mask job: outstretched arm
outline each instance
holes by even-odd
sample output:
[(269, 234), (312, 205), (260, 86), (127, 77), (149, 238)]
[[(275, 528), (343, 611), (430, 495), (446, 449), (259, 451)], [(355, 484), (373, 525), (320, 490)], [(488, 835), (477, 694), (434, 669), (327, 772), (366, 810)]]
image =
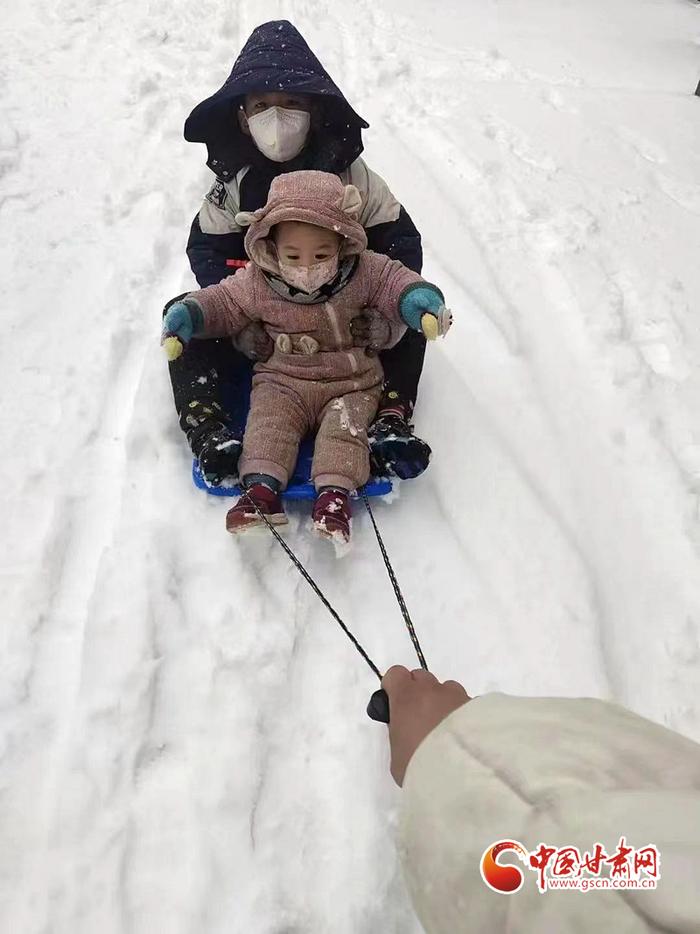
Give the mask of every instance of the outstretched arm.
[(189, 294), (182, 300), (171, 306), (164, 317), (162, 341), (169, 359), (175, 359), (192, 337), (210, 338), (235, 336), (253, 321), (258, 320), (253, 284), (256, 271), (255, 267), (249, 266), (219, 283)]
[[(470, 700), (455, 682), (440, 683), (428, 672), (391, 668), (383, 680), (391, 712), (392, 774), (403, 784), (399, 847), (410, 893), (426, 932), (490, 931), (499, 934), (522, 931), (627, 930), (638, 932), (700, 930), (700, 898), (696, 882), (700, 875), (700, 849), (696, 829), (700, 824), (700, 746), (612, 704), (592, 699), (530, 698), (492, 694)], [(608, 855), (614, 853), (621, 836), (635, 849), (655, 845), (667, 874), (656, 891), (610, 890), (539, 896), (536, 875), (525, 855), (525, 865), (514, 862), (523, 876), (523, 891), (508, 898), (492, 892), (480, 877), (481, 855), (500, 840), (518, 841), (531, 853), (542, 843), (555, 847), (575, 847), (582, 856), (600, 842)]]
[(444, 298), (440, 290), (400, 263), (379, 254), (368, 251), (361, 257), (365, 272), (369, 277), (371, 285), (367, 305), (376, 309), (387, 318), (422, 333), (430, 340), (445, 334), (451, 323), (451, 317), (444, 304)]

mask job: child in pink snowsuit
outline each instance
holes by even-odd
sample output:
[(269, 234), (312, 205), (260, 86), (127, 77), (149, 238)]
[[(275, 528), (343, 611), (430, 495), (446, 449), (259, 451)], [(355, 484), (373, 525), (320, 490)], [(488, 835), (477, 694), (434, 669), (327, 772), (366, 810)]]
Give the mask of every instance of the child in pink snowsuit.
[(272, 183), (267, 204), (257, 212), (237, 214), (236, 223), (250, 226), (244, 244), (252, 263), (220, 283), (192, 293), (167, 312), (163, 332), (186, 343), (190, 336), (213, 337), (234, 336), (253, 321), (260, 321), (276, 345), (270, 360), (256, 365), (250, 407), (239, 468), (245, 492), (227, 515), (227, 529), (233, 533), (261, 524), (260, 512), (276, 525), (287, 522), (280, 495), (294, 470), (300, 442), (310, 431), (316, 433), (311, 476), (318, 493), (313, 513), (314, 526), (321, 534), (350, 539), (350, 493), (368, 481), (370, 467), (367, 432), (380, 398), (383, 375), (378, 358), (355, 344), (350, 327), (352, 319), (370, 307), (386, 318), (383, 346), (394, 346), (409, 325), (433, 337), (447, 329), (449, 320), (440, 291), (398, 262), (367, 250), (366, 234), (356, 218), (362, 205), (358, 190), (330, 173), (303, 171), (279, 175)]

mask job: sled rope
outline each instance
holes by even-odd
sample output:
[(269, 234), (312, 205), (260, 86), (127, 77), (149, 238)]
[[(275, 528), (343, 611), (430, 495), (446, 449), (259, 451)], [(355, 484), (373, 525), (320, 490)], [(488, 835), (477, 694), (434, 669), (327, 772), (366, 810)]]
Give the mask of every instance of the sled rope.
[[(245, 489), (243, 494), (297, 569), (342, 629), (370, 668), (381, 682), (382, 676), (378, 668), (357, 639), (347, 626), (296, 555)], [(359, 491), (371, 521), (384, 563), (408, 631), (422, 669), (429, 670), (404, 598), (375, 519), (366, 493), (363, 489)]]
[(412, 642), (417, 654), (422, 669), (429, 670), (419, 641), (402, 593), (372, 511), (367, 494), (363, 488), (360, 492), (365, 506), (370, 518), (386, 568), (390, 580)]
[(343, 621), (304, 566), (251, 497), (244, 490), (244, 495), (253, 506), (258, 514), (297, 569), (325, 606), (356, 648), (359, 653), (380, 681), (382, 676), (379, 670), (356, 638)]

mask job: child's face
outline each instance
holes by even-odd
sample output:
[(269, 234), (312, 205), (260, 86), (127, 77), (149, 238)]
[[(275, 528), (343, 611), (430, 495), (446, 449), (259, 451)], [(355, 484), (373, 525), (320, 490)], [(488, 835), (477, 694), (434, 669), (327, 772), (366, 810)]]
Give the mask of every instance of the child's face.
[(287, 91), (269, 92), (251, 93), (246, 95), (244, 103), (238, 111), (238, 118), (241, 129), (246, 135), (250, 135), (247, 118), (255, 116), (272, 107), (278, 107), (286, 109), (313, 113), (314, 107), (312, 96)]
[(273, 232), (278, 259), (281, 263), (291, 266), (312, 266), (328, 259), (338, 253), (341, 237), (333, 231), (313, 225), (294, 221), (287, 221), (276, 225)]

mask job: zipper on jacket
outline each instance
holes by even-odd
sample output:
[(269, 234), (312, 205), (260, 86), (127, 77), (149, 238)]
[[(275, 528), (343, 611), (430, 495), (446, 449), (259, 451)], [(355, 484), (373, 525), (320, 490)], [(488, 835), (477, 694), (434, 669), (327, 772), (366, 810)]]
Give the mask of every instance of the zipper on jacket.
[(338, 344), (338, 349), (341, 349), (344, 342), (343, 336), (341, 332), (337, 313), (331, 302), (326, 302), (325, 307), (330, 320), (334, 335)]

